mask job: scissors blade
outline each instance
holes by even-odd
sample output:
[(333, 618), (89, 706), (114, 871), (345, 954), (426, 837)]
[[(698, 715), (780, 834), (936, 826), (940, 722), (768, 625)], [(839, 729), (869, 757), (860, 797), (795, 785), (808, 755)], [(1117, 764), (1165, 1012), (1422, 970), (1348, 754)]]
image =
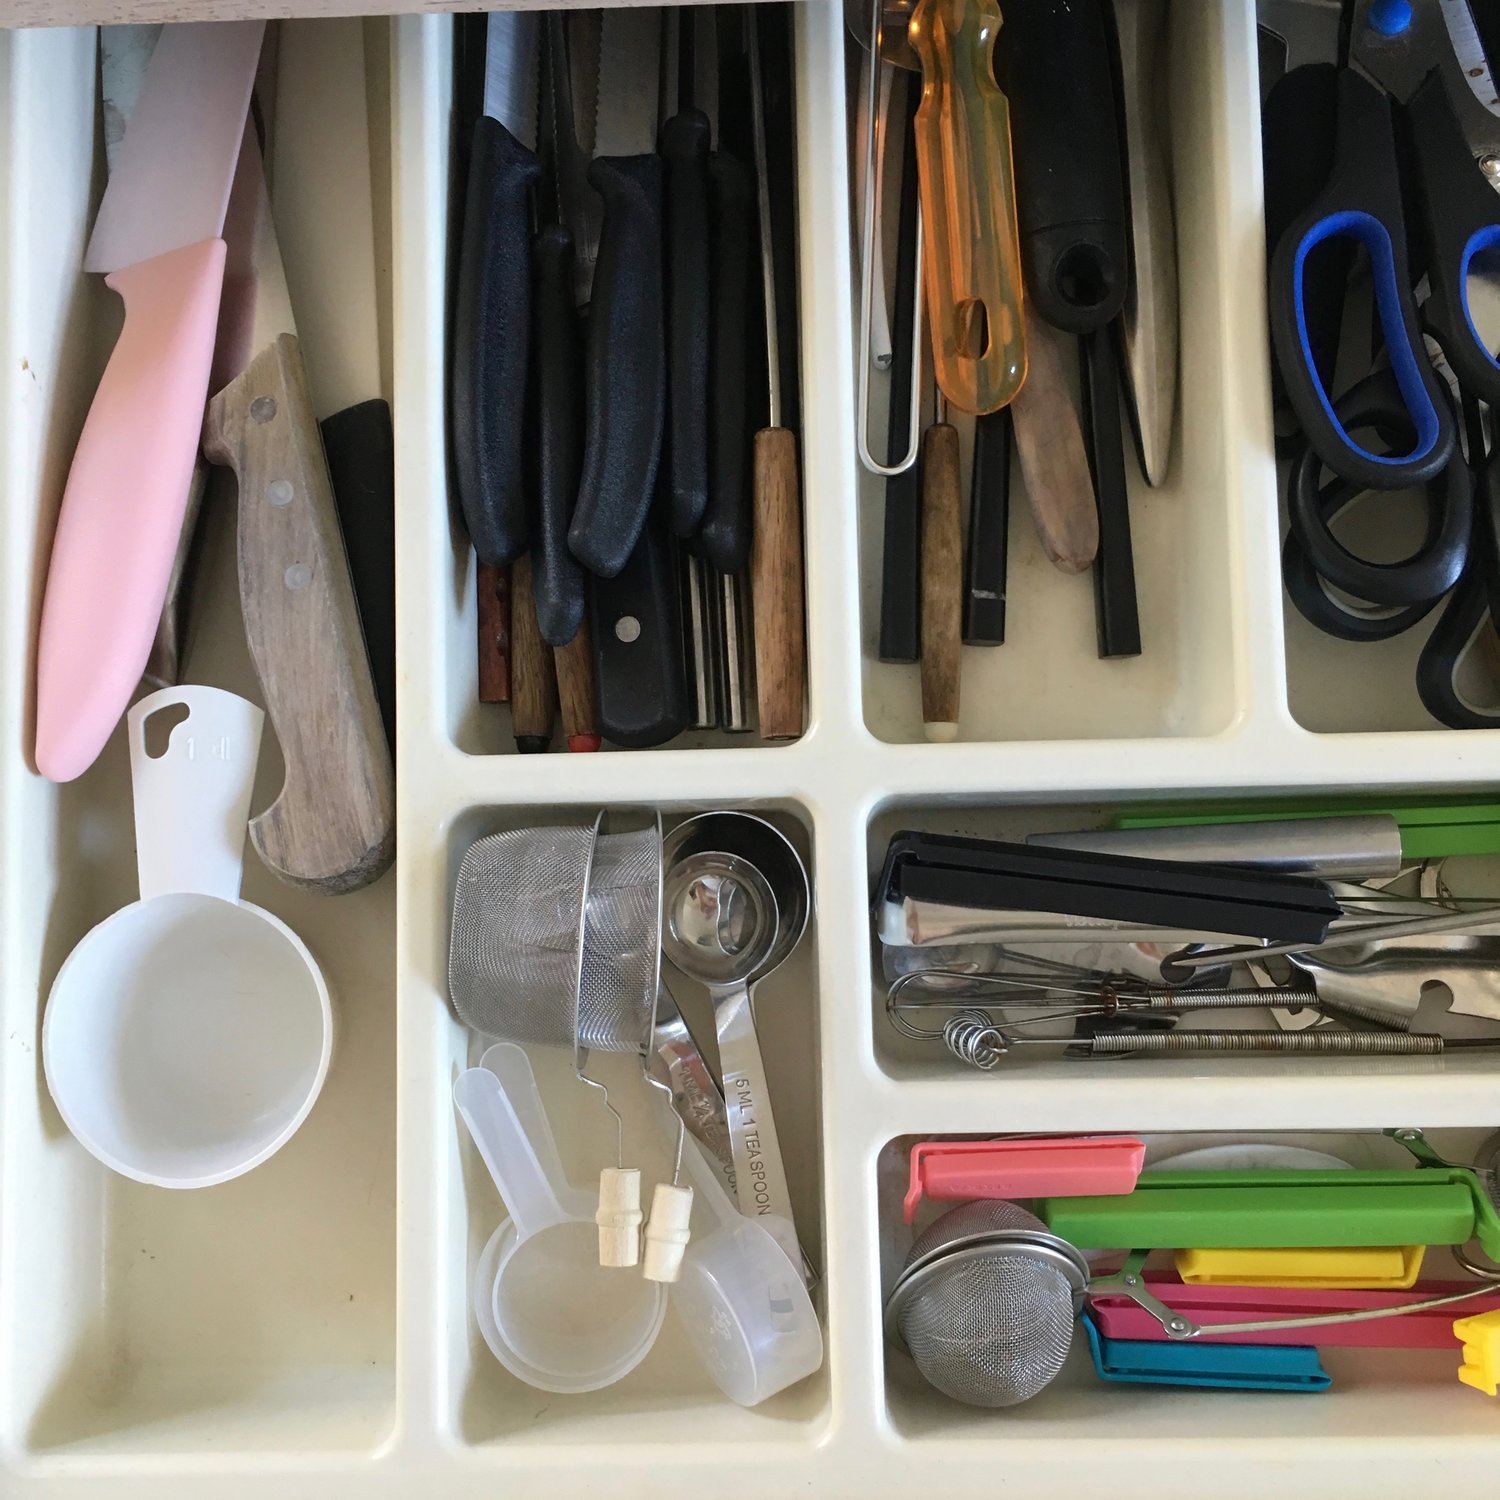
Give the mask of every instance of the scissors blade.
[(1490, 114), (1500, 114), (1500, 100), (1481, 38), (1468, 0), (1438, 0), (1455, 57), (1467, 85), (1480, 105)]

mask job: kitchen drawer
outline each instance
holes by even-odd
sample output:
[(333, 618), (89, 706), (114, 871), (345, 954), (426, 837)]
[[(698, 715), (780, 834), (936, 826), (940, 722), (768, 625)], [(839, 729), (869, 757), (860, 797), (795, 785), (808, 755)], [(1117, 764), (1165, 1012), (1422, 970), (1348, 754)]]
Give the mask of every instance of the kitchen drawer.
[[(658, 1493), (671, 1474), (709, 1474), (749, 1495), (941, 1493), (1235, 1495), (1417, 1494), (1489, 1483), (1500, 1451), (1492, 1408), (1436, 1370), (1388, 1382), (1365, 1365), (1334, 1394), (1295, 1410), (1232, 1395), (1151, 1400), (1072, 1387), (1031, 1414), (943, 1410), (889, 1379), (881, 1329), (882, 1153), (897, 1136), (998, 1130), (1345, 1131), (1420, 1121), (1463, 1142), (1500, 1118), (1500, 1084), (1482, 1061), (1391, 1071), (1274, 1069), (1263, 1061), (1189, 1068), (1036, 1066), (1008, 1076), (966, 1075), (891, 1047), (876, 1012), (867, 911), (871, 846), (904, 819), (995, 832), (1144, 794), (1386, 785), (1449, 788), (1495, 781), (1488, 733), (1308, 731), (1289, 708), (1264, 353), (1253, 17), (1247, 0), (1175, 7), (1172, 79), (1192, 366), (1173, 477), (1144, 524), (1137, 552), (1157, 645), (1117, 683), (1092, 656), (1090, 611), (1039, 577), (1017, 596), (1014, 643), (970, 665), (964, 744), (917, 745), (915, 672), (875, 664), (868, 649), (880, 496), (856, 470), (844, 26), (840, 5), (811, 0), (796, 11), (809, 716), (805, 737), (780, 748), (725, 740), (622, 755), (506, 756), (506, 722), (473, 705), (472, 567), (449, 486), (445, 412), (453, 133), (450, 20), (409, 16), (391, 27), (391, 334), (398, 491), (399, 856), (395, 873), (361, 895), (325, 902), (289, 894), (256, 871), (247, 890), (303, 933), (337, 985), (342, 1033), (327, 1091), (295, 1142), (255, 1174), (201, 1194), (169, 1195), (109, 1177), (68, 1138), (43, 1088), (38, 1058), (40, 1003), (64, 954), (91, 923), (135, 893), (122, 747), (78, 784), (59, 790), (27, 769), (30, 657), (51, 518), (106, 341), (110, 295), (76, 274), (97, 184), (92, 40), (68, 30), (0, 36), (0, 321), (6, 412), (0, 503), (4, 540), (0, 897), (5, 1047), (0, 1172), (0, 1470), (6, 1495), (217, 1495)], [(801, 829), (816, 873), (816, 920), (795, 961), (761, 997), (768, 1065), (828, 1352), (820, 1374), (753, 1411), (730, 1406), (688, 1362), (675, 1332), (620, 1386), (585, 1397), (550, 1397), (506, 1376), (477, 1339), (468, 1304), (472, 1262), (500, 1211), (451, 1107), (452, 1079), (475, 1055), (445, 993), (452, 876), (465, 846), (486, 832), (613, 807), (679, 814), (726, 805), (767, 808)], [(563, 1058), (538, 1055), (540, 1081), (580, 1177), (594, 1137)], [(220, 681), (249, 688), (230, 597), (202, 626)], [(1023, 623), (1034, 606), (1036, 629), (1073, 630), (1079, 650), (1054, 654)]]

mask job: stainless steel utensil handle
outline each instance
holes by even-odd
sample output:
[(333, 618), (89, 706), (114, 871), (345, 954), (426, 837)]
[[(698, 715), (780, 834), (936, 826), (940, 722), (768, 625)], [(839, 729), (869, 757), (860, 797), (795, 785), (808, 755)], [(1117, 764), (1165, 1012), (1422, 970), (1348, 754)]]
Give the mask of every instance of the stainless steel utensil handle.
[(1179, 1031), (1095, 1036), (1088, 1042), (1089, 1056), (1197, 1056), (1210, 1053), (1231, 1054), (1274, 1053), (1331, 1056), (1433, 1056), (1444, 1052), (1444, 1037), (1434, 1034), (1397, 1032), (1281, 1031)]
[(730, 1195), (735, 1193), (735, 1172), (725, 1102), (711, 1071), (665, 983), (660, 985), (652, 1044), (673, 1094), (674, 1109), (693, 1136), (706, 1148), (718, 1164)]
[(802, 1257), (794, 1226), (792, 1207), (749, 992), (745, 986), (727, 986), (711, 991), (739, 1206), (746, 1216), (762, 1220), (797, 1267), (802, 1267)]

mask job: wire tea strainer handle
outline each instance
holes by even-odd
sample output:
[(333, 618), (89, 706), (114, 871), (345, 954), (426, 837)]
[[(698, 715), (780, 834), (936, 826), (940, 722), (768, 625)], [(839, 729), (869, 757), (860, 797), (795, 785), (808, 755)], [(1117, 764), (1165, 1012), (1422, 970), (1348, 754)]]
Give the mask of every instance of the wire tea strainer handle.
[[(1203, 1336), (1227, 1334), (1247, 1334), (1370, 1322), (1428, 1311), (1497, 1291), (1500, 1275), (1477, 1281), (1473, 1287), (1425, 1300), (1386, 1307), (1295, 1317), (1201, 1325), (1164, 1304), (1148, 1289), (1142, 1271), (1149, 1251), (1133, 1251), (1118, 1273), (1092, 1281), (1089, 1288), (1090, 1295), (1111, 1291), (1126, 1296), (1159, 1322), (1170, 1341), (1187, 1341)], [(1470, 1261), (1461, 1262), (1477, 1272)]]

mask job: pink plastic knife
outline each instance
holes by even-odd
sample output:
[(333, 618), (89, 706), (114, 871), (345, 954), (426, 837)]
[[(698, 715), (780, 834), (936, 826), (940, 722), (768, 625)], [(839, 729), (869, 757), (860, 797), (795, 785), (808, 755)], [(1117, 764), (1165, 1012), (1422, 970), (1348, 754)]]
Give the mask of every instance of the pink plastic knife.
[(125, 323), (95, 395), (74, 455), (54, 537), (38, 642), (36, 767), (53, 781), (70, 781), (92, 765), (128, 705), (147, 661), (176, 556), (209, 387), (225, 261), (224, 219), (263, 38), (263, 21), (168, 25), (157, 44), (95, 223), (83, 269), (101, 273), (125, 303)]

